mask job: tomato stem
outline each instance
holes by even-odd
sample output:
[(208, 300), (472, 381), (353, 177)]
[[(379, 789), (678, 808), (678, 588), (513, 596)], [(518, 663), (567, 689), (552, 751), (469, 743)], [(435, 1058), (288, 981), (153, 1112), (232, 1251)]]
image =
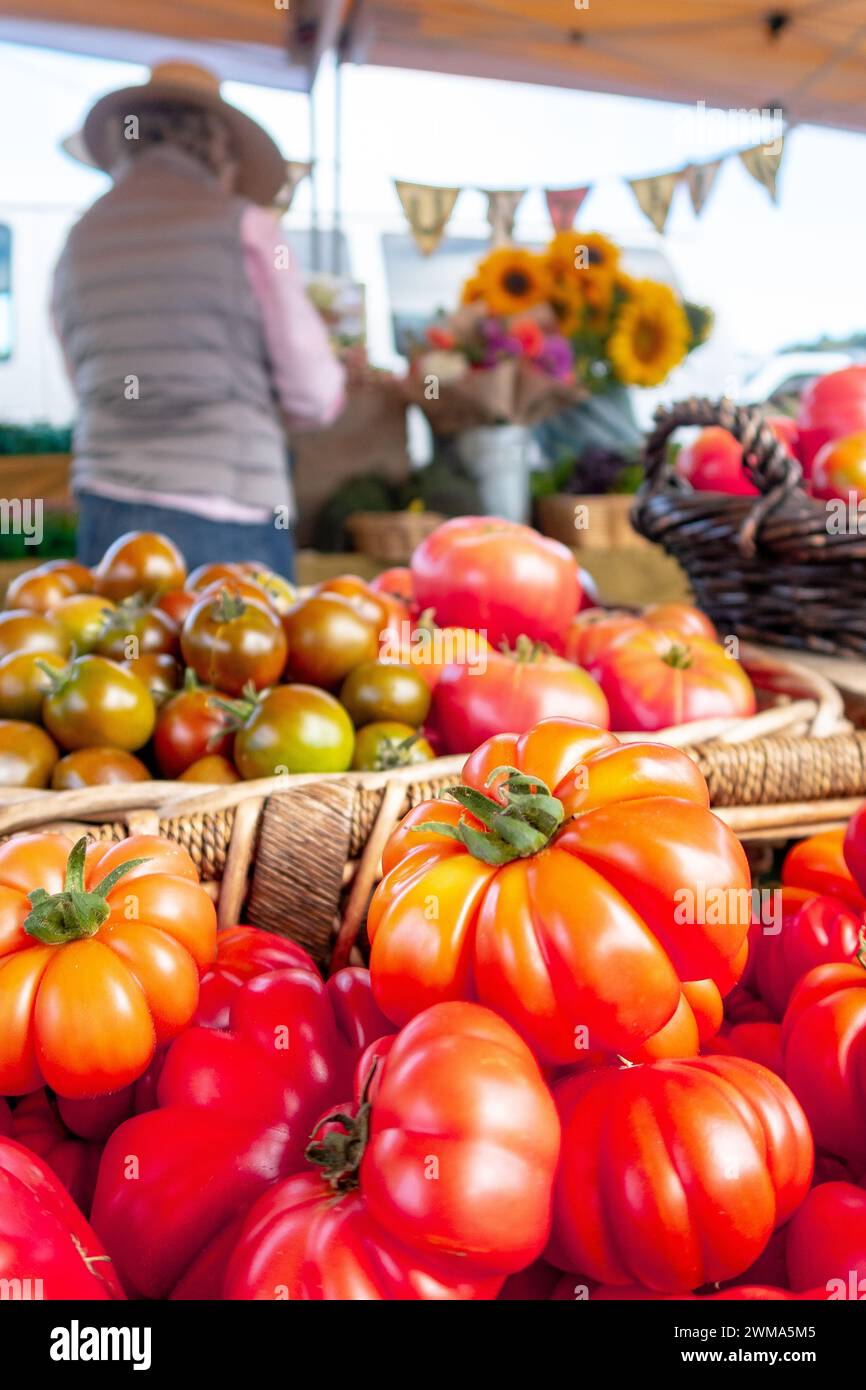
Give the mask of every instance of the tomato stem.
[(45, 944), (60, 945), (94, 936), (108, 918), (111, 910), (107, 900), (108, 895), (124, 875), (145, 862), (146, 858), (132, 859), (115, 868), (90, 891), (85, 889), (84, 874), (88, 841), (86, 836), (77, 841), (68, 857), (63, 890), (52, 895), (40, 887), (28, 894), (31, 910), (23, 925), (26, 933)]
[[(343, 1111), (332, 1112), (319, 1121), (312, 1133), (305, 1154), (307, 1160), (322, 1169), (322, 1175), (335, 1191), (342, 1193), (358, 1188), (360, 1181), (360, 1167), (369, 1137), (372, 1106), (368, 1094), (380, 1060), (376, 1058), (367, 1076), (356, 1113), (352, 1115)], [(328, 1124), (339, 1124), (342, 1130), (329, 1132), (318, 1142), (317, 1135)]]
[(497, 784), (495, 797), (473, 788), (461, 785), (446, 789), (441, 795), (451, 797), (485, 827), (483, 831), (471, 826), (462, 816), (457, 826), (438, 822), (423, 822), (411, 828), (416, 832), (427, 831), (458, 841), (482, 862), (498, 867), (519, 858), (530, 857), (544, 850), (562, 825), (564, 818), (564, 805), (541, 780), (510, 766), (495, 768), (485, 782), (488, 787), (504, 772), (506, 778)]

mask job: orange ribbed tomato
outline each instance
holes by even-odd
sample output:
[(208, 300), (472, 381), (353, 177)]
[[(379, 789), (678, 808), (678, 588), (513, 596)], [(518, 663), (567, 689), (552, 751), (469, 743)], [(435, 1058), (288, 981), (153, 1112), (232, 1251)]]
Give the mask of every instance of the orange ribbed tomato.
[(720, 997), (734, 985), (745, 965), (750, 914), (750, 874), (742, 847), (726, 826), (709, 811), (707, 787), (694, 762), (674, 748), (646, 743), (623, 744), (603, 730), (568, 719), (549, 719), (522, 734), (489, 739), (470, 756), (450, 800), (421, 803), (403, 819), (383, 852), (384, 877), (373, 898), (368, 915), (373, 986), (379, 1008), (398, 1025), (441, 999), (476, 999), (504, 1016), (547, 1064), (572, 1065), (596, 1048), (634, 1059), (693, 1054), (721, 1022)]
[(189, 856), (182, 846), (154, 836), (134, 835), (118, 843), (74, 844), (60, 833), (16, 835), (0, 847), (0, 1094), (25, 1094), (46, 1083), (61, 1096), (76, 1099), (110, 1093), (134, 1081), (145, 1071), (156, 1049), (171, 1040), (191, 1019), (197, 1007), (200, 974), (215, 957), (216, 914)]

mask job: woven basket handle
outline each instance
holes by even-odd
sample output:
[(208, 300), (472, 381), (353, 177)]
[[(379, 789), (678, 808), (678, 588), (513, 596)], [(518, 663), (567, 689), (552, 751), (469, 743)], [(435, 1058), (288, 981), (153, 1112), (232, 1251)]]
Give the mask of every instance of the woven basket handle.
[(739, 547), (745, 554), (754, 555), (757, 535), (764, 518), (801, 485), (802, 469), (773, 432), (759, 408), (738, 406), (726, 397), (714, 402), (706, 398), (692, 398), (668, 407), (660, 407), (655, 414), (655, 425), (645, 442), (643, 459), (646, 475), (645, 492), (668, 490), (691, 491), (690, 485), (678, 475), (669, 460), (667, 446), (670, 436), (681, 426), (720, 426), (728, 430), (743, 447), (743, 471), (760, 493), (737, 534)]

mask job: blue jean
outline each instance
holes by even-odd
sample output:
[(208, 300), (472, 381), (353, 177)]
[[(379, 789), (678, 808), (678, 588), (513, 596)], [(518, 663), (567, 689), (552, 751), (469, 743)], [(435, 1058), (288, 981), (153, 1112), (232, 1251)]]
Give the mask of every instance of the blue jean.
[(89, 566), (96, 565), (109, 545), (122, 534), (130, 530), (159, 532), (168, 536), (181, 549), (190, 570), (207, 562), (259, 561), (288, 579), (294, 579), (294, 540), (291, 530), (277, 528), (272, 521), (257, 523), (215, 521), (181, 510), (121, 501), (81, 491), (77, 498), (78, 510), (77, 552), (79, 560)]

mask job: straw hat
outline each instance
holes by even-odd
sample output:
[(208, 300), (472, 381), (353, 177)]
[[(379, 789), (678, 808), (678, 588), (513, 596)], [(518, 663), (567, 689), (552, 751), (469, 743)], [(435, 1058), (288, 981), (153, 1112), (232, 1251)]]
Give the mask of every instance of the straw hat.
[[(149, 105), (166, 102), (181, 102), (217, 112), (230, 130), (238, 160), (237, 191), (258, 204), (269, 204), (285, 180), (285, 163), (277, 145), (261, 126), (222, 98), (218, 78), (204, 67), (183, 61), (171, 61), (154, 65), (148, 82), (115, 91), (98, 100), (85, 119), (81, 134), (90, 162), (108, 172), (115, 156), (109, 132), (112, 119), (136, 115)], [(67, 151), (75, 158), (82, 158), (78, 152)]]

